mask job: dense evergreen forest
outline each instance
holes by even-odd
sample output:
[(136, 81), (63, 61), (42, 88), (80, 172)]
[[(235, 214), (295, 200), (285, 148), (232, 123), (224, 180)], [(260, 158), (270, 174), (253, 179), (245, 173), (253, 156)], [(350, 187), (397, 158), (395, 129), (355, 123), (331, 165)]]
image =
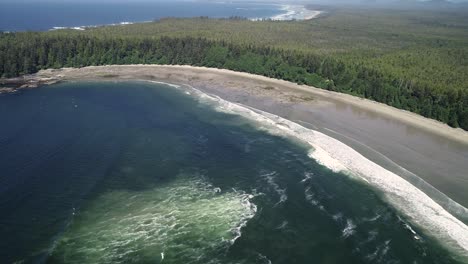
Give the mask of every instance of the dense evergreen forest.
[(219, 20), (203, 18), (185, 19), (164, 19), (151, 23), (91, 28), (84, 31), (64, 30), (45, 32), (0, 33), (0, 76), (7, 78), (35, 72), (39, 69), (114, 64), (185, 64), (229, 69), (263, 75), (364, 97), (399, 108), (404, 109), (468, 130), (468, 33), (468, 16), (457, 11), (426, 13), (411, 11), (378, 11), (335, 10), (316, 20), (283, 22), (273, 21), (250, 21), (236, 18)]

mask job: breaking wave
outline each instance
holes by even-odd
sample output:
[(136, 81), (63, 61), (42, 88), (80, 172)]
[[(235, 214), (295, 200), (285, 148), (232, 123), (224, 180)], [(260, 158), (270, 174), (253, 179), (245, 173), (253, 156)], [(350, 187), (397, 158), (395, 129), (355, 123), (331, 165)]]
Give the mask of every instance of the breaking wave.
[(369, 160), (350, 147), (335, 139), (317, 131), (309, 129), (291, 121), (266, 112), (224, 100), (216, 96), (207, 94), (187, 85), (198, 98), (201, 103), (208, 104), (215, 108), (215, 110), (225, 113), (239, 115), (255, 122), (257, 128), (273, 135), (290, 138), (305, 143), (310, 147), (309, 156), (322, 165), (337, 173), (343, 173), (355, 179), (360, 180), (382, 193), (384, 198), (409, 220), (432, 236), (443, 242), (445, 246), (458, 255), (468, 258), (468, 227), (462, 222), (433, 200), (429, 196), (406, 180), (392, 172)]

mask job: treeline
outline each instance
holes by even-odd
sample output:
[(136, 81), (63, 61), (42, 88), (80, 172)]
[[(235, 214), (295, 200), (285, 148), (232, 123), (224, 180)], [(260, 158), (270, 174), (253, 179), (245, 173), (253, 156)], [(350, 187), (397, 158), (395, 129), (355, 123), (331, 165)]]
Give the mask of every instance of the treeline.
[(191, 37), (129, 38), (112, 36), (106, 37), (89, 36), (78, 34), (11, 33), (10, 33), (0, 34), (0, 76), (7, 78), (35, 72), (45, 68), (79, 67), (95, 65), (122, 64), (183, 64), (222, 68), (252, 73), (318, 87), (329, 90), (347, 93), (367, 98), (442, 121), (454, 127), (460, 127), (468, 131), (468, 91), (460, 89), (435, 89), (424, 84), (393, 77), (361, 64), (345, 64), (336, 58), (299, 51), (287, 50), (263, 46), (245, 45), (237, 45), (221, 41), (215, 41)]

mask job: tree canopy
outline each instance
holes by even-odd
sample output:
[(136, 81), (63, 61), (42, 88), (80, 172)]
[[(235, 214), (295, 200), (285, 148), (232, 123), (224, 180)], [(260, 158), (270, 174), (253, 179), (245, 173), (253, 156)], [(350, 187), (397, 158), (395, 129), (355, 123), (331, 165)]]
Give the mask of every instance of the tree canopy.
[(182, 19), (165, 19), (151, 23), (93, 28), (84, 31), (66, 30), (42, 32), (0, 33), (0, 77), (12, 77), (35, 72), (39, 69), (114, 64), (184, 64), (231, 69), (272, 77), (367, 98), (442, 121), (454, 127), (460, 127), (468, 130), (468, 25), (468, 19), (457, 13), (448, 14), (441, 12), (432, 14), (397, 11), (387, 13), (376, 10), (367, 13), (351, 10), (340, 10), (332, 13), (325, 17), (310, 21), (251, 21), (240, 19), (210, 19), (204, 18)]

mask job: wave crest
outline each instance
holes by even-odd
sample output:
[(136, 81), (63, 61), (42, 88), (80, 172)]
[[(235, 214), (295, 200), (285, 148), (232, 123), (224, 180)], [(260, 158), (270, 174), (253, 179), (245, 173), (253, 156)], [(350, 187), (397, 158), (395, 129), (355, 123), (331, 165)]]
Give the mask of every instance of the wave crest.
[(310, 147), (309, 156), (322, 165), (337, 173), (343, 173), (353, 178), (361, 180), (382, 193), (385, 199), (412, 222), (432, 236), (442, 241), (453, 252), (464, 257), (468, 257), (468, 227), (461, 221), (452, 215), (440, 205), (433, 200), (426, 194), (401, 177), (371, 161), (347, 145), (335, 139), (317, 131), (309, 129), (291, 121), (263, 111), (227, 101), (217, 96), (207, 94), (189, 86), (202, 102), (210, 104), (218, 111), (230, 114), (241, 115), (256, 123), (258, 128), (271, 134), (301, 141)]

